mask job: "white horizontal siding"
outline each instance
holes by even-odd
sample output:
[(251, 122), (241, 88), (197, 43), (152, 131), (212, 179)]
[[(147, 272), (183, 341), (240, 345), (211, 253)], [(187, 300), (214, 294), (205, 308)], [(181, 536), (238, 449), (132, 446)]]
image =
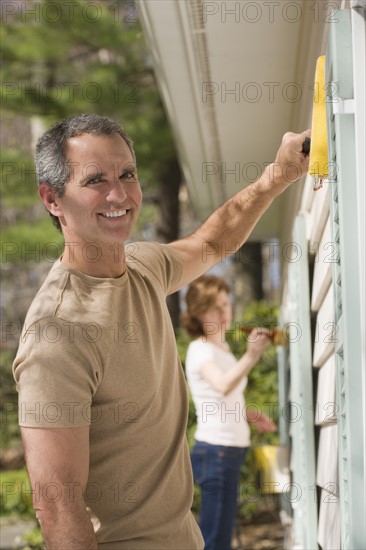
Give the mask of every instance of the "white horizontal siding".
[(307, 222), (309, 225), (309, 231), (310, 237), (309, 248), (310, 254), (314, 254), (319, 246), (326, 222), (329, 216), (329, 183), (325, 180), (323, 188), (314, 193), (314, 197), (312, 202), (310, 214), (308, 217)]
[(325, 490), (322, 490), (321, 494), (319, 515), (318, 532), (318, 542), (322, 550), (339, 550), (341, 547), (340, 526), (339, 507), (339, 499)]
[(314, 409), (314, 418), (315, 424), (320, 425), (326, 423), (337, 421), (337, 415), (338, 413), (336, 401), (336, 387), (335, 356), (333, 353), (326, 361), (319, 371), (317, 389), (317, 397)]
[(314, 271), (311, 304), (311, 309), (314, 313), (318, 311), (323, 301), (330, 286), (332, 277), (331, 268), (332, 261), (336, 261), (336, 244), (331, 242), (330, 221), (328, 217), (318, 249), (315, 254)]
[(313, 359), (313, 365), (320, 368), (334, 351), (337, 338), (337, 328), (334, 321), (334, 306), (333, 289), (331, 285), (319, 310), (316, 321), (315, 337)]
[(317, 472), (316, 479), (317, 485), (321, 487), (329, 493), (338, 496), (339, 492), (338, 471), (338, 428), (336, 423), (331, 425), (324, 425), (320, 430), (317, 464)]

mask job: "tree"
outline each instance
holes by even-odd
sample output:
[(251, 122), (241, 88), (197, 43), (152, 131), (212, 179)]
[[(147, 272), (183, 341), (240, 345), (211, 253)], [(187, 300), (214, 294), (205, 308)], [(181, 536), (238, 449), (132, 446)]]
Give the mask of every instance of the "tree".
[[(179, 203), (178, 196), (181, 177), (172, 136), (158, 91), (139, 20), (137, 4), (129, 0), (118, 1), (90, 2), (83, 0), (57, 3), (50, 0), (13, 3), (11, 8), (5, 6), (2, 30), (3, 57), (2, 84), (1, 88), (4, 112), (21, 114), (27, 117), (41, 116), (46, 125), (75, 114), (95, 112), (113, 117), (121, 122), (126, 130), (134, 138), (138, 164), (140, 181), (147, 196), (160, 207), (160, 218), (157, 229), (157, 238), (166, 243), (179, 237)], [(172, 317), (176, 326), (179, 315), (176, 310)]]

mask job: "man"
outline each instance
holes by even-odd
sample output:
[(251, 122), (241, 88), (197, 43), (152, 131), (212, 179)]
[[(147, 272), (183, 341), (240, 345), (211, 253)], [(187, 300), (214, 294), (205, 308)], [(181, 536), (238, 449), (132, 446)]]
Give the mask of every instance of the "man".
[(167, 245), (140, 243), (124, 246), (137, 220), (142, 198), (131, 141), (113, 120), (94, 115), (82, 115), (60, 122), (42, 136), (37, 146), (36, 159), (40, 197), (64, 236), (65, 248), (61, 259), (55, 263), (28, 312), (14, 368), (19, 394), (19, 420), (33, 492), (34, 505), (48, 548), (64, 550), (107, 549), (191, 550), (203, 548), (202, 537), (190, 511), (193, 483), (185, 433), (188, 407), (186, 385), (175, 347), (175, 340), (165, 303), (166, 295), (185, 286), (243, 243), (258, 220), (275, 198), (307, 170), (308, 160), (301, 152), (304, 139), (309, 133), (285, 135), (274, 163), (266, 168), (259, 180), (241, 191), (222, 206), (192, 235)]

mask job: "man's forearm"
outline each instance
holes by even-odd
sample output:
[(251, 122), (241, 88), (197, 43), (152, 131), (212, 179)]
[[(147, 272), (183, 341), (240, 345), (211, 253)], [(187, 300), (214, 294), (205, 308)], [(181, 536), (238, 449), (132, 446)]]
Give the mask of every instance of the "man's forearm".
[(236, 252), (249, 236), (258, 221), (274, 200), (273, 199), (282, 192), (272, 184), (274, 177), (274, 165), (269, 165), (257, 181), (243, 189), (227, 201), (210, 216), (195, 233), (198, 238), (204, 243), (211, 248), (208, 254), (217, 256), (217, 260), (221, 260), (230, 254)]
[(308, 170), (308, 156), (302, 151), (305, 138), (311, 133), (307, 131), (300, 134), (287, 133), (283, 136), (281, 145), (278, 151), (274, 162), (268, 165), (259, 179), (239, 192), (211, 215), (208, 219), (195, 234), (198, 239), (212, 247), (210, 253), (218, 261), (237, 251), (246, 240), (258, 221), (271, 204), (275, 197), (279, 195), (290, 185), (299, 179)]
[(180, 282), (174, 290), (178, 290), (207, 271), (216, 263), (235, 253), (247, 239), (258, 221), (274, 200), (279, 195), (292, 183), (299, 180), (308, 168), (308, 158), (302, 150), (305, 138), (309, 136), (311, 132), (307, 131), (300, 134), (287, 133), (283, 136), (281, 145), (278, 151), (274, 162), (267, 166), (260, 178), (254, 183), (243, 189), (215, 211), (196, 231), (187, 237), (174, 242), (170, 246), (180, 255), (182, 264), (182, 274)]
[(54, 510), (50, 511), (46, 509), (37, 512), (37, 517), (40, 524), (46, 545), (47, 550), (97, 550), (98, 546), (92, 523), (86, 510), (74, 509), (74, 507), (69, 507), (68, 511), (60, 511)]

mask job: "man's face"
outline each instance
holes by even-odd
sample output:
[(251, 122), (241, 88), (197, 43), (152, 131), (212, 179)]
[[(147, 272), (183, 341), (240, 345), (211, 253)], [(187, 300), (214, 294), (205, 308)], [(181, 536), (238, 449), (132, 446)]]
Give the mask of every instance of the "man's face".
[(63, 196), (57, 198), (58, 210), (57, 214), (61, 223), (65, 241), (83, 244), (93, 242), (99, 245), (109, 247), (117, 242), (122, 243), (130, 237), (138, 216), (142, 199), (142, 195), (133, 158), (128, 146), (120, 135), (106, 136), (84, 134), (69, 139), (66, 150), (67, 161), (71, 164), (71, 174)]

